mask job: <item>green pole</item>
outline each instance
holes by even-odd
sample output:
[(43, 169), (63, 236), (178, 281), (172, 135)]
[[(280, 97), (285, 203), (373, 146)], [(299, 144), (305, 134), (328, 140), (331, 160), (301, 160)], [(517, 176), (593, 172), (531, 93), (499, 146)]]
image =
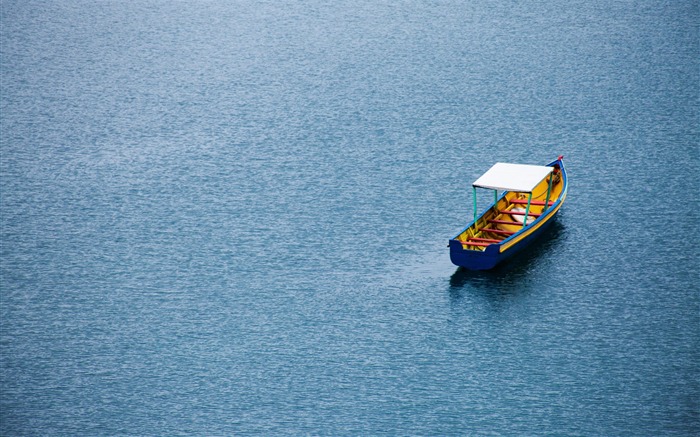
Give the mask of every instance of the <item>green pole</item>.
[(476, 223), (477, 213), (477, 202), (476, 187), (473, 186), (473, 206), (474, 216), (474, 220)]
[(552, 185), (552, 181), (554, 177), (554, 174), (553, 171), (550, 175), (548, 189), (545, 204), (545, 208), (544, 206), (543, 212), (547, 210), (549, 207), (549, 202), (551, 193)]
[(498, 189), (494, 190), (494, 204), (496, 204), (498, 200), (498, 190), (496, 190)]
[(529, 195), (528, 199), (528, 203), (526, 209), (523, 225), (523, 229), (526, 225), (531, 205), (532, 196), (532, 192), (530, 192)]

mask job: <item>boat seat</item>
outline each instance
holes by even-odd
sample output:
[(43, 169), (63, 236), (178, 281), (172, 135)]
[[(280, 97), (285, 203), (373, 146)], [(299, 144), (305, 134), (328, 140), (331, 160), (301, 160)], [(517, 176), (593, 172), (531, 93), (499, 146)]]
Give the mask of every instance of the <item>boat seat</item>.
[[(499, 213), (502, 214), (521, 215), (524, 216), (525, 214), (525, 210), (518, 209), (516, 210), (498, 210)], [(543, 214), (530, 212), (528, 215), (536, 218), (541, 216)]]
[[(527, 205), (528, 201), (525, 199), (514, 199), (510, 200), (510, 203), (515, 204), (523, 205)], [(545, 205), (545, 201), (541, 201), (533, 200), (529, 203), (532, 205), (539, 206), (543, 206)], [(548, 205), (551, 206), (555, 203), (551, 200)]]
[(463, 245), (468, 245), (482, 247), (486, 247), (491, 245), (492, 243), (477, 242), (469, 241), (461, 241), (459, 242)]
[(515, 221), (499, 220), (495, 219), (491, 219), (487, 221), (490, 223), (498, 224), (511, 225), (517, 226), (521, 226), (524, 224), (521, 222)]
[(484, 238), (474, 237), (470, 237), (472, 238), (469, 238), (469, 241), (482, 242), (495, 243), (499, 243), (503, 240)]
[(514, 234), (517, 233), (512, 231), (508, 231), (497, 229), (483, 228), (478, 230), (481, 232), (489, 232), (503, 235), (507, 235), (509, 236)]

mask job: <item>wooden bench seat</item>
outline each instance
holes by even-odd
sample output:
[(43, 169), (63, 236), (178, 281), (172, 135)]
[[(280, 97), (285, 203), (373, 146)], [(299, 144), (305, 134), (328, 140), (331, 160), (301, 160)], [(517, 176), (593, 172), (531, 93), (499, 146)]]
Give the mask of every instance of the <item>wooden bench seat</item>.
[(489, 223), (509, 225), (520, 226), (524, 225), (523, 224), (523, 223), (515, 221), (511, 221), (494, 219), (492, 219), (488, 220)]
[[(525, 211), (502, 210), (497, 211), (501, 214), (521, 215), (523, 216), (525, 215)], [(530, 212), (528, 215), (536, 218), (541, 216), (543, 214)]]
[(489, 232), (503, 235), (507, 235), (509, 236), (515, 234), (516, 232), (502, 230), (498, 229), (482, 228), (483, 229), (479, 229), (479, 231), (484, 232)]
[(472, 238), (469, 238), (469, 241), (481, 242), (494, 243), (499, 243), (503, 240), (484, 238), (474, 237), (470, 237)]
[[(527, 205), (528, 201), (524, 199), (513, 199), (509, 201), (513, 204), (523, 205)], [(532, 200), (530, 204), (532, 205), (539, 206), (544, 206), (546, 201), (542, 201)], [(551, 206), (555, 203), (551, 200), (548, 205)]]
[(491, 245), (492, 243), (479, 242), (469, 241), (460, 241), (460, 243), (464, 245), (468, 245), (482, 247), (486, 247)]

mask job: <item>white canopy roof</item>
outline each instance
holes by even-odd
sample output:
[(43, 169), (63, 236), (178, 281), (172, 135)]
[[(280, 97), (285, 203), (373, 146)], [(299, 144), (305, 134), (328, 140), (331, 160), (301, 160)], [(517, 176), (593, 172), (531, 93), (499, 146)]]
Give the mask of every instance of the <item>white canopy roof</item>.
[(548, 175), (553, 171), (553, 167), (546, 166), (500, 163), (496, 163), (485, 173), (474, 182), (472, 186), (500, 190), (523, 192), (530, 192)]

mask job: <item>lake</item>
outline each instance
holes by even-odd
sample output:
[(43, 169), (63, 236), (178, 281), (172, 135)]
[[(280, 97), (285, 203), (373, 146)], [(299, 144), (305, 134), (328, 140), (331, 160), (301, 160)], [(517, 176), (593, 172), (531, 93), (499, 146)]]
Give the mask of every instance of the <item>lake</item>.
[[(700, 431), (700, 185), (700, 8), (697, 2), (665, 1), (334, 1), (145, 1), (122, 2), (3, 0), (0, 6), (0, 424), (1, 435), (697, 435)], [(493, 271), (474, 273), (452, 266), (446, 244), (473, 216), (470, 184), (496, 161), (543, 165), (564, 154), (570, 192), (554, 226), (525, 253)]]

